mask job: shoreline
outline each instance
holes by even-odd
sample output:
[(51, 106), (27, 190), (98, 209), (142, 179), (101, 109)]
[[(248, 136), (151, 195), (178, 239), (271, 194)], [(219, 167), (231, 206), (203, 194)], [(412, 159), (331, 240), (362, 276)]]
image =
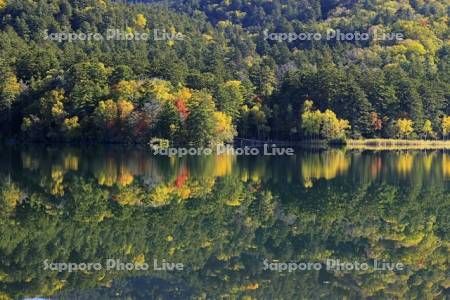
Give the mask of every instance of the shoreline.
[(450, 140), (412, 140), (390, 139), (364, 139), (362, 140), (347, 140), (345, 147), (350, 150), (445, 150), (450, 149)]
[(240, 144), (235, 141), (235, 146), (255, 146), (257, 147), (266, 144), (274, 144), (280, 147), (290, 147), (312, 149), (344, 148), (350, 150), (450, 150), (450, 140), (414, 140), (392, 139), (359, 139), (357, 140), (351, 139), (343, 141), (311, 140), (293, 141), (265, 141), (249, 140), (253, 142)]
[[(361, 139), (355, 140), (351, 139), (337, 142), (322, 140), (283, 141), (279, 140), (246, 140), (242, 142), (243, 139), (237, 139), (228, 144), (238, 148), (248, 147), (253, 148), (262, 148), (266, 145), (270, 146), (275, 145), (280, 148), (285, 148), (289, 147), (296, 148), (324, 150), (332, 148), (338, 149), (357, 150), (445, 150), (450, 150), (450, 140), (413, 140), (391, 139)], [(123, 146), (128, 147), (132, 146), (139, 147), (149, 147), (148, 143), (130, 143), (90, 141), (69, 142), (53, 141), (23, 141), (11, 140), (9, 141), (0, 141), (0, 145), (6, 146), (19, 145), (30, 145), (30, 144), (51, 146), (54, 145), (79, 146)], [(176, 147), (183, 148), (194, 147), (189, 145), (176, 145)]]

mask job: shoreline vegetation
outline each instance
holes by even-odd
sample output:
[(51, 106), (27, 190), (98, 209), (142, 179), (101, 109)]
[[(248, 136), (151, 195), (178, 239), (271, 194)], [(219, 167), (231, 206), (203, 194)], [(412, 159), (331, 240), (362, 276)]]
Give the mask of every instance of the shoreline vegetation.
[[(257, 148), (261, 148), (266, 145), (279, 148), (288, 147), (322, 150), (333, 148), (344, 148), (348, 150), (371, 150), (375, 151), (392, 150), (450, 150), (450, 140), (416, 140), (394, 139), (352, 139), (333, 141), (329, 141), (322, 139), (294, 141), (268, 140), (261, 140), (236, 138), (233, 142), (229, 144), (235, 148), (252, 147)], [(60, 144), (81, 145), (110, 145), (137, 146), (141, 147), (146, 146), (152, 147), (152, 143), (111, 143), (99, 141), (94, 141), (77, 143), (69, 142), (36, 142), (12, 140), (1, 140), (0, 145), (30, 144), (37, 144), (56, 145)], [(164, 148), (183, 148), (196, 147), (191, 145), (175, 145), (169, 143), (161, 146)]]
[(269, 141), (245, 140), (244, 144), (241, 139), (236, 139), (234, 143), (235, 146), (261, 146), (265, 144), (274, 145), (277, 147), (298, 147), (312, 149), (325, 149), (342, 147), (351, 150), (375, 150), (373, 151), (382, 150), (438, 150), (440, 149), (445, 150), (450, 149), (450, 140), (416, 140), (394, 139), (385, 139), (380, 138), (376, 139), (352, 139), (332, 141), (328, 141), (323, 139), (311, 140), (305, 140), (292, 142), (288, 141)]
[(414, 150), (437, 150), (441, 149), (445, 150), (450, 149), (450, 140), (414, 140), (392, 139), (366, 139), (362, 140), (346, 140), (346, 148), (352, 150)]

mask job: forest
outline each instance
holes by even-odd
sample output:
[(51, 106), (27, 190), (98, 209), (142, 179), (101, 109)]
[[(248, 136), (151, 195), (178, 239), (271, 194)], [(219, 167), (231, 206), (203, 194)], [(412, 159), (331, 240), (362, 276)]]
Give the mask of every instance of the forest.
[[(222, 1), (200, 0), (170, 1), (47, 0), (0, 0), (0, 138), (23, 141), (145, 143), (152, 139), (165, 139), (177, 144), (208, 145), (232, 141), (235, 137), (269, 140), (301, 141), (311, 139), (339, 140), (373, 138), (422, 139), (447, 139), (450, 133), (450, 81), (449, 0), (356, 1), (344, 0), (230, 0)], [(402, 40), (385, 39), (349, 40), (326, 39), (314, 40), (276, 40), (267, 38), (267, 33), (325, 33), (330, 31), (371, 33), (375, 31), (389, 36), (401, 33)], [(67, 33), (105, 34), (111, 28), (127, 34), (148, 33), (151, 37), (156, 30), (182, 39), (56, 41), (48, 38), (50, 34)]]

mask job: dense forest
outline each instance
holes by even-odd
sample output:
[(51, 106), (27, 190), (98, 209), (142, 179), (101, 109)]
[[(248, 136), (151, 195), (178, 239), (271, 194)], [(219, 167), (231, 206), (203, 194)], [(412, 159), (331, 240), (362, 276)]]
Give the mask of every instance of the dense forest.
[[(52, 141), (147, 142), (153, 138), (167, 139), (175, 143), (202, 145), (229, 141), (236, 137), (284, 140), (366, 138), (412, 138), (435, 139), (447, 138), (450, 132), (450, 83), (449, 0), (380, 1), (376, 0), (249, 0), (134, 1), (82, 0), (0, 0), (0, 135), (3, 139), (12, 137), (27, 141)], [(281, 33), (319, 33), (326, 36), (329, 31), (371, 33), (369, 39), (283, 39)], [(112, 29), (132, 37), (145, 33), (153, 37), (147, 40), (129, 39), (91, 39), (71, 41), (51, 38), (63, 33), (96, 34), (104, 36)], [(401, 39), (376, 39), (374, 33), (378, 36), (402, 35)], [(155, 31), (165, 38), (155, 39)]]

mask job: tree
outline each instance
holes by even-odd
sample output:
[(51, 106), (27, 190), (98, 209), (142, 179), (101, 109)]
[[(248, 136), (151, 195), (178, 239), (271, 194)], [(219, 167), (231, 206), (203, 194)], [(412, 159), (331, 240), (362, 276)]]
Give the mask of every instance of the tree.
[(312, 108), (314, 104), (312, 100), (307, 100), (304, 104), (304, 111), (302, 115), (302, 128), (307, 136), (320, 136), (323, 138), (332, 140), (341, 139), (345, 139), (346, 133), (351, 127), (348, 120), (338, 119), (335, 113), (328, 109), (323, 113), (318, 110), (313, 111)]
[(406, 115), (410, 117), (413, 122), (415, 127), (414, 130), (420, 132), (424, 119), (424, 112), (423, 99), (421, 98), (417, 88), (417, 80), (410, 78), (406, 72), (402, 68), (398, 67), (389, 68), (387, 72), (388, 76), (387, 77), (395, 86), (396, 92), (396, 96), (398, 100), (398, 107), (392, 111), (393, 115)]
[(113, 85), (118, 83), (123, 80), (128, 81), (126, 80), (131, 80), (133, 76), (133, 71), (129, 66), (125, 65), (118, 65), (113, 71), (110, 77), (109, 82)]
[(102, 63), (82, 62), (77, 64), (76, 64), (69, 70), (67, 78), (68, 83), (67, 90), (71, 110), (73, 109), (76, 114), (82, 117), (93, 111), (97, 105), (99, 100), (100, 99), (109, 93), (108, 78), (111, 72), (112, 71)]
[(208, 146), (214, 139), (216, 127), (214, 115), (215, 109), (214, 103), (211, 96), (205, 92), (198, 92), (193, 96), (193, 100), (190, 104), (189, 109), (190, 113), (186, 121), (186, 134), (187, 142), (191, 143), (197, 146)]
[(424, 134), (425, 139), (426, 139), (430, 136), (431, 138), (434, 134), (432, 124), (430, 120), (425, 120), (424, 125), (422, 129), (422, 133)]
[(186, 119), (189, 115), (189, 111), (184, 100), (180, 99), (178, 99), (175, 101), (175, 105), (177, 109), (180, 114), (181, 119), (184, 121), (186, 120)]
[(318, 137), (320, 135), (320, 131), (322, 123), (322, 114), (319, 110), (313, 111), (312, 108), (314, 104), (312, 100), (306, 100), (304, 104), (304, 111), (301, 117), (301, 126), (306, 136)]
[(123, 99), (119, 99), (117, 103), (117, 107), (118, 117), (121, 122), (124, 122), (128, 117), (134, 109), (134, 104), (129, 101)]
[(323, 122), (321, 130), (321, 133), (324, 138), (333, 140), (340, 139), (345, 139), (346, 133), (351, 127), (348, 120), (338, 119), (333, 111), (327, 109), (322, 116)]
[(370, 112), (373, 111), (373, 108), (370, 102), (369, 102), (365, 93), (358, 85), (353, 77), (348, 75), (344, 77), (341, 71), (337, 73), (339, 77), (333, 78), (333, 81), (338, 81), (342, 80), (342, 82), (334, 82), (338, 86), (331, 91), (331, 95), (330, 106), (336, 114), (349, 120), (352, 125), (353, 132), (358, 136), (368, 136), (372, 133)]
[(8, 180), (1, 180), (0, 183), (0, 202), (2, 209), (12, 210), (13, 209), (19, 204), (22, 199), (23, 194), (19, 187), (17, 187), (17, 185), (13, 183)]
[(0, 75), (0, 112), (4, 109), (10, 109), (16, 98), (20, 94), (21, 90), (21, 86), (16, 77), (13, 73), (9, 73), (4, 75)]
[(58, 140), (62, 138), (62, 133), (64, 133), (64, 122), (65, 118), (68, 114), (65, 108), (65, 104), (67, 103), (67, 99), (65, 96), (65, 91), (62, 89), (56, 89), (47, 92), (40, 98), (39, 103), (39, 107), (40, 117), (42, 121), (42, 125), (45, 126), (47, 132), (46, 137), (52, 140)]
[(414, 124), (412, 120), (408, 119), (399, 119), (396, 121), (396, 125), (398, 132), (398, 137), (401, 138), (407, 138), (411, 136), (414, 132), (413, 124), (414, 126)]
[(42, 122), (38, 116), (34, 115), (27, 115), (29, 116), (23, 118), (21, 126), (21, 130), (23, 134), (24, 134), (26, 138), (32, 141), (40, 140), (43, 138), (44, 130)]
[[(183, 137), (180, 135), (185, 133), (182, 130), (182, 121), (180, 117), (180, 114), (174, 104), (170, 102), (161, 103), (160, 112), (158, 115), (158, 120), (155, 131), (156, 136), (162, 138), (167, 139), (173, 141), (175, 140), (183, 142)], [(152, 105), (149, 107), (151, 110)], [(150, 113), (150, 110), (147, 112)]]
[(380, 118), (376, 112), (371, 112), (370, 117), (371, 115), (372, 127), (373, 131), (377, 132), (381, 130), (383, 127), (383, 122), (381, 118)]
[(137, 14), (134, 21), (136, 26), (140, 28), (145, 28), (145, 27), (147, 24), (147, 20), (143, 14)]
[(242, 105), (244, 100), (243, 89), (241, 82), (236, 80), (232, 80), (219, 85), (216, 93), (216, 97), (215, 97), (217, 109), (232, 117), (233, 120), (236, 120), (239, 116), (240, 112), (240, 108)]
[(118, 115), (118, 111), (117, 104), (112, 100), (108, 100), (104, 101), (100, 101), (95, 111), (95, 114), (98, 119), (96, 119), (97, 124), (100, 128), (105, 129), (109, 129), (115, 126), (115, 123)]
[(442, 130), (443, 138), (445, 139), (450, 133), (450, 116), (444, 116), (443, 120), (442, 121)]
[(113, 92), (114, 94), (116, 99), (120, 99), (122, 98), (130, 101), (135, 102), (141, 97), (140, 88), (141, 84), (139, 81), (133, 80), (120, 80), (114, 87)]
[(214, 112), (215, 129), (214, 132), (215, 138), (214, 136), (214, 141), (216, 144), (220, 144), (224, 142), (231, 142), (236, 135), (236, 131), (232, 123), (232, 119), (231, 116), (229, 116), (222, 112)]
[(257, 94), (263, 96), (270, 96), (274, 92), (277, 82), (275, 74), (273, 67), (266, 65), (256, 65), (251, 68), (250, 72), (250, 77), (255, 85)]
[[(6, 128), (8, 128), (8, 134), (10, 134), (11, 113), (11, 109), (13, 104), (16, 100), (18, 96), (21, 92), (21, 86), (16, 77), (13, 73), (7, 73), (4, 75), (0, 75), (0, 124), (6, 121)], [(0, 133), (0, 137), (1, 135), (4, 133)], [(1, 2), (0, 7), (1, 9)]]
[(66, 118), (63, 123), (63, 129), (64, 137), (65, 137), (71, 140), (77, 138), (79, 135), (79, 130), (80, 126), (78, 116), (75, 116), (71, 118)]
[[(67, 114), (64, 109), (64, 103), (66, 99), (64, 94), (64, 90), (60, 89), (56, 89), (58, 90), (53, 90), (46, 93), (40, 100), (40, 112), (42, 116), (47, 116), (47, 121), (54, 121), (58, 122), (66, 116)], [(50, 115), (53, 118), (49, 118)]]
[(174, 99), (174, 95), (172, 94), (173, 88), (173, 87), (171, 83), (165, 80), (155, 78), (151, 80), (144, 82), (143, 87), (145, 90), (150, 92), (150, 93), (156, 100), (161, 101), (170, 101)]
[(264, 107), (259, 103), (257, 103), (250, 108), (246, 105), (242, 106), (241, 118), (239, 124), (239, 134), (244, 137), (255, 138), (267, 138), (267, 137), (271, 130), (268, 124), (268, 117)]

